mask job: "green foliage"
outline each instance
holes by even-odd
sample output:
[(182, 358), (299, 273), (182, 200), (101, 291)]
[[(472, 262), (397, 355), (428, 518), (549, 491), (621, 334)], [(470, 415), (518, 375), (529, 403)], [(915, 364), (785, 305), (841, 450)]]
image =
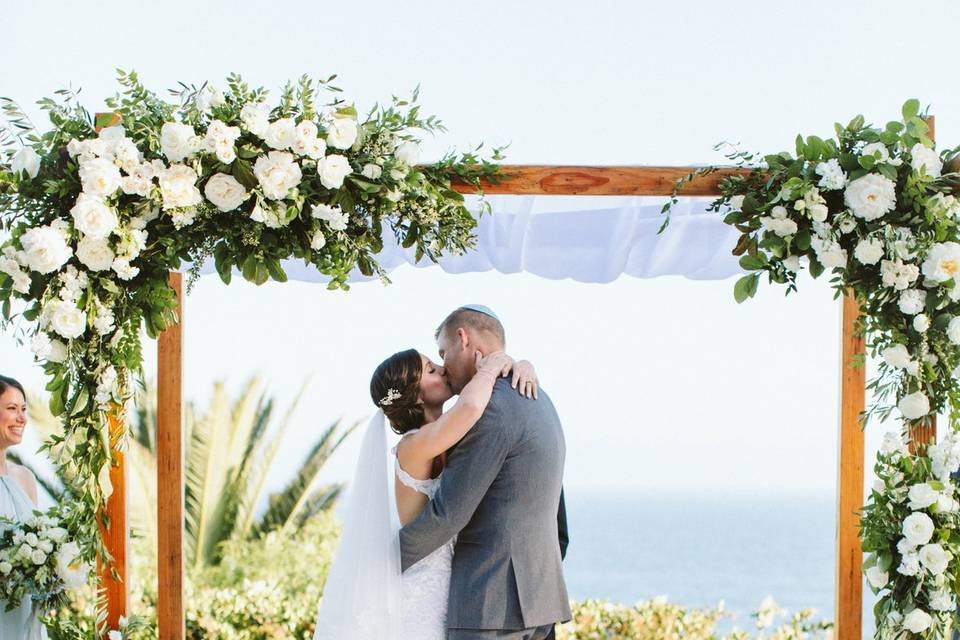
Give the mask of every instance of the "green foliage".
[[(145, 86), (135, 72), (118, 70), (119, 93), (105, 102), (123, 127), (96, 131), (108, 118), (94, 118), (78, 99), (78, 92), (67, 88), (39, 101), (52, 127), (41, 133), (13, 100), (0, 97), (0, 230), (5, 231), (0, 266), (0, 326), (22, 338), (56, 341), (58, 357), (45, 356), (51, 412), (62, 421), (63, 431), (44, 445), (64, 469), (65, 490), (83, 505), (78, 517), (87, 553), (109, 559), (98, 533), (98, 513), (110, 495), (109, 472), (113, 463), (107, 417), (121, 408), (131, 393), (130, 375), (142, 367), (141, 331), (154, 338), (177, 321), (175, 296), (167, 277), (188, 260), (191, 285), (205, 259), (213, 256), (219, 275), (229, 283), (234, 269), (255, 284), (288, 279), (280, 262), (297, 258), (328, 277), (330, 289), (346, 289), (353, 270), (388, 280), (378, 260), (385, 230), (422, 259), (462, 253), (474, 246), (476, 221), (451, 183), (456, 179), (479, 187), (483, 179), (496, 180), (500, 172), (494, 160), (481, 158), (478, 151), (449, 154), (434, 166), (420, 166), (400, 145), (419, 143), (418, 134), (444, 131), (441, 120), (421, 113), (417, 92), (373, 107), (363, 116), (341, 96), (333, 76), (317, 82), (306, 76), (287, 84), (272, 107), (263, 88), (251, 88), (238, 74), (229, 75), (225, 94), (207, 84), (178, 86), (165, 101)], [(251, 457), (262, 451), (230, 449), (230, 477), (215, 479), (194, 465), (190, 477), (206, 486), (188, 487), (189, 505), (202, 505), (187, 521), (199, 536), (192, 560), (202, 565), (216, 556), (216, 545), (234, 535), (233, 520), (257, 532), (249, 515), (254, 494), (227, 492), (219, 504), (198, 490), (246, 486), (245, 474), (255, 474)], [(271, 506), (271, 523), (296, 524), (332, 500), (336, 491), (314, 493), (312, 479), (305, 477)], [(298, 126), (316, 129), (311, 152), (288, 142), (280, 152), (266, 142), (267, 133), (242, 115), (245, 107), (262, 111), (266, 119), (292, 118)], [(279, 152), (301, 176), (297, 183), (278, 194), (260, 183), (256, 164)], [(67, 245), (54, 253), (59, 264), (40, 266), (30, 260), (23, 242), (25, 234), (42, 231), (58, 234)], [(103, 237), (82, 226), (73, 211), (81, 194), (106, 207), (110, 224)], [(204, 197), (212, 177), (233, 178), (244, 188), (240, 203), (228, 212)], [(107, 269), (80, 259), (80, 240), (102, 240), (110, 257)], [(318, 162), (332, 155), (340, 156), (351, 172), (342, 184), (321, 177)], [(179, 157), (162, 135), (164, 126), (191, 126), (187, 153)], [(83, 324), (81, 333), (59, 330), (48, 321), (55, 307), (66, 308)], [(189, 177), (187, 204), (177, 200), (162, 178), (178, 172)], [(213, 150), (216, 126), (238, 132), (227, 157)], [(116, 173), (115, 179), (81, 181), (81, 164), (96, 160), (103, 175)], [(313, 205), (326, 205), (344, 214), (343, 224), (313, 216)], [(357, 131), (352, 143), (330, 136), (341, 118)], [(193, 452), (197, 455), (216, 433), (198, 425)], [(39, 160), (23, 170), (12, 170), (15, 151)], [(142, 172), (146, 185), (131, 189), (127, 183)], [(318, 451), (311, 464), (320, 465), (325, 452)]]

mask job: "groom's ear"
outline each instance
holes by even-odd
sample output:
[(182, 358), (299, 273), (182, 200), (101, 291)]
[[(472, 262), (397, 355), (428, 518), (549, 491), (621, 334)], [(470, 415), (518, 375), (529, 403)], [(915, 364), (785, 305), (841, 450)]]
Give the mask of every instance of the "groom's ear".
[(470, 343), (470, 337), (466, 329), (462, 327), (457, 329), (457, 342), (462, 350), (467, 348)]

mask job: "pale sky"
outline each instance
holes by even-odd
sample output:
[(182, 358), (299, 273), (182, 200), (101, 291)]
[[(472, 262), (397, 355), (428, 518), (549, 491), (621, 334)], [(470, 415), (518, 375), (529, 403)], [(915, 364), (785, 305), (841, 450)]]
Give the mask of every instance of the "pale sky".
[[(17, 99), (41, 121), (31, 102), (65, 85), (80, 87), (92, 112), (115, 90), (114, 68), (134, 69), (158, 93), (180, 81), (220, 83), (228, 72), (240, 71), (250, 82), (274, 87), (305, 72), (318, 77), (337, 73), (347, 96), (363, 111), (374, 102), (421, 85), (424, 111), (440, 116), (451, 130), (425, 147), (434, 158), (447, 147), (510, 143), (509, 163), (588, 164), (693, 164), (722, 161), (711, 146), (728, 139), (763, 153), (789, 149), (797, 132), (830, 136), (833, 122), (861, 113), (878, 124), (897, 117), (903, 100), (917, 96), (937, 117), (937, 138), (950, 147), (960, 131), (960, 97), (953, 86), (955, 28), (960, 10), (954, 3), (832, 2), (777, 3), (517, 2), (170, 2), (163, 3), (16, 3), (1, 10), (8, 29), (0, 45), (0, 58), (9, 61), (0, 83), (0, 94)], [(512, 354), (533, 360), (561, 413), (568, 439), (567, 486), (642, 487), (654, 490), (831, 491), (835, 485), (839, 375), (839, 306), (824, 282), (802, 281), (800, 295), (784, 299), (781, 289), (762, 284), (758, 298), (738, 307), (732, 299), (733, 281), (697, 282), (674, 277), (596, 285), (492, 273), (449, 276), (437, 268), (395, 271), (393, 285), (359, 284), (346, 294), (308, 283), (223, 286), (215, 276), (201, 280), (187, 301), (185, 394), (202, 400), (217, 379), (237, 389), (249, 375), (261, 372), (278, 398), (289, 398), (309, 374), (312, 381), (274, 481), (280, 482), (322, 425), (339, 416), (365, 420), (372, 409), (366, 390), (373, 367), (391, 352), (413, 345), (434, 357), (433, 328), (450, 309), (468, 301), (488, 304), (503, 317)], [(39, 390), (45, 381), (28, 350), (1, 335), (2, 371)], [(348, 478), (359, 442), (354, 442), (331, 464), (331, 478)], [(876, 444), (884, 429), (873, 426), (869, 441)], [(156, 365), (152, 346), (148, 345), (148, 372)]]

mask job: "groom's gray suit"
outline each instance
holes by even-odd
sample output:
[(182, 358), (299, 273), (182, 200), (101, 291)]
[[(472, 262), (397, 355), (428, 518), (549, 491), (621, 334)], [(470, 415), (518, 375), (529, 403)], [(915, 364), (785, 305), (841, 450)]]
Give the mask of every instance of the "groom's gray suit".
[(457, 535), (448, 609), (448, 638), (523, 638), (543, 638), (555, 622), (570, 620), (571, 614), (561, 566), (557, 519), (565, 454), (565, 443), (559, 418), (547, 394), (540, 388), (538, 400), (526, 399), (513, 389), (505, 377), (495, 383), (492, 397), (482, 417), (449, 455), (437, 494), (419, 516), (400, 530), (403, 570), (408, 568)]

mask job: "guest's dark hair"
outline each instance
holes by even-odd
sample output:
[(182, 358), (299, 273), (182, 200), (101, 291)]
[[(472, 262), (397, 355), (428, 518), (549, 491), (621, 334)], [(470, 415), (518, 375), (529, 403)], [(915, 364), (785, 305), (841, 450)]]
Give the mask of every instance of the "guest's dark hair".
[(376, 368), (370, 383), (370, 392), (372, 400), (384, 413), (389, 420), (393, 430), (401, 435), (411, 430), (421, 427), (426, 421), (422, 403), (418, 401), (423, 364), (421, 354), (416, 349), (408, 349), (394, 354), (385, 360)]
[(6, 393), (9, 388), (14, 388), (20, 391), (22, 395), (26, 398), (26, 393), (23, 386), (16, 380), (12, 378), (0, 375), (0, 394)]

